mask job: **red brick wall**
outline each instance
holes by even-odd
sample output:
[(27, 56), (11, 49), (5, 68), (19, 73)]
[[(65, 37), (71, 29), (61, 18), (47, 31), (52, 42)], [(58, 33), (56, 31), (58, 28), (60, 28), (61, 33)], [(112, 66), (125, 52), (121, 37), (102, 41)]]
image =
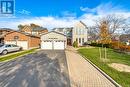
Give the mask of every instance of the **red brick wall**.
[(4, 41), (14, 41), (14, 36), (18, 36), (19, 37), (18, 41), (28, 41), (29, 43), (28, 44), (29, 48), (31, 48), (38, 47), (40, 43), (40, 38), (27, 36), (18, 32), (12, 32), (14, 33), (10, 33), (5, 36)]
[(15, 36), (19, 36), (19, 41), (27, 41), (28, 40), (28, 36), (25, 35), (17, 32), (13, 32), (8, 34), (4, 37), (5, 42), (6, 41), (13, 41)]
[(29, 42), (29, 47), (33, 47), (31, 48), (35, 47), (39, 47), (40, 43), (40, 38), (38, 38), (30, 37), (30, 42), (29, 40), (30, 44)]

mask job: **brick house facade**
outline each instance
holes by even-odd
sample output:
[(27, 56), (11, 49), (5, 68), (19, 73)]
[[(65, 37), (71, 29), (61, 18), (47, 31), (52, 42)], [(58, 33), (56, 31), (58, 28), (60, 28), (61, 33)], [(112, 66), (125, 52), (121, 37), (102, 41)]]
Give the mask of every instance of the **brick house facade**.
[(11, 29), (5, 28), (1, 28), (0, 31), (0, 44), (3, 44), (4, 42), (4, 36), (9, 33), (14, 31)]
[(6, 34), (4, 40), (5, 44), (15, 44), (19, 46), (23, 47), (23, 49), (28, 49), (35, 48), (39, 47), (40, 43), (40, 38), (36, 36), (26, 33), (18, 32), (19, 31), (16, 31)]
[(37, 36), (41, 37), (39, 36), (43, 33), (47, 33), (48, 32), (47, 28), (39, 27), (32, 28), (31, 26), (27, 25), (25, 25), (21, 30), (20, 28), (20, 32), (24, 32), (27, 33)]

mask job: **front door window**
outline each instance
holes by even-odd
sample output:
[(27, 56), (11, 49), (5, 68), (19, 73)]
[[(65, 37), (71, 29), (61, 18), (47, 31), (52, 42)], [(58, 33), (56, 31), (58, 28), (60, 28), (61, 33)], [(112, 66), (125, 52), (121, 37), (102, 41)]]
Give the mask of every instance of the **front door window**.
[(82, 38), (82, 44), (84, 44), (84, 38)]

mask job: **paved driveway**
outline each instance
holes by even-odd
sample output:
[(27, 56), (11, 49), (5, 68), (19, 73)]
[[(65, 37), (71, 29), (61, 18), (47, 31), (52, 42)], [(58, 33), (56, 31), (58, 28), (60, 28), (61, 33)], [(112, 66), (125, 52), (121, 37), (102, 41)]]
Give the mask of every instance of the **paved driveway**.
[(69, 79), (68, 76), (68, 72), (65, 53), (64, 51), (39, 51), (39, 52), (19, 58), (15, 60), (8, 62), (4, 63), (0, 63), (0, 87), (70, 87)]
[(76, 49), (75, 49), (72, 47), (68, 47), (66, 51), (67, 62), (68, 66), (69, 74), (70, 79), (71, 87), (117, 87), (111, 82), (103, 75), (94, 67), (80, 55), (77, 53)]

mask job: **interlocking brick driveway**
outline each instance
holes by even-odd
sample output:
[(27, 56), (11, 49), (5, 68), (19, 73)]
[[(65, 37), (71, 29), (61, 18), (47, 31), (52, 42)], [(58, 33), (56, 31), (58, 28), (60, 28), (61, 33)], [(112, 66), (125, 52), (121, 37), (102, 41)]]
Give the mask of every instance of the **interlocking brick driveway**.
[(68, 47), (67, 51), (66, 49), (66, 54), (68, 66), (69, 73), (70, 79), (71, 87), (115, 87), (115, 85), (114, 85), (104, 76), (95, 68), (87, 61), (81, 56), (80, 56), (74, 48), (70, 47)]
[(22, 57), (23, 58), (18, 58), (15, 60), (8, 62), (4, 63), (0, 63), (0, 87), (70, 87), (69, 79), (68, 76), (68, 72), (65, 53), (64, 51), (54, 51), (48, 50), (50, 51), (40, 51), (36, 53)]

